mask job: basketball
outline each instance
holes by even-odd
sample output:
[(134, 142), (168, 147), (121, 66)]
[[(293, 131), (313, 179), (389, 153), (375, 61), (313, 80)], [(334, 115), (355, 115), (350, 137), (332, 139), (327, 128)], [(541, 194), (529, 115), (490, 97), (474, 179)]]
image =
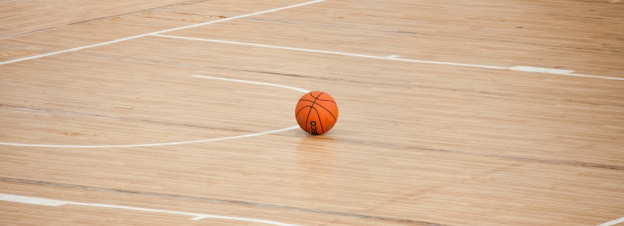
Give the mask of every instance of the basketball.
[(296, 106), (295, 112), (295, 116), (299, 126), (305, 131), (313, 135), (320, 135), (329, 131), (334, 127), (338, 117), (338, 108), (336, 102), (329, 94), (318, 91), (313, 91), (308, 93), (307, 93), (301, 97)]

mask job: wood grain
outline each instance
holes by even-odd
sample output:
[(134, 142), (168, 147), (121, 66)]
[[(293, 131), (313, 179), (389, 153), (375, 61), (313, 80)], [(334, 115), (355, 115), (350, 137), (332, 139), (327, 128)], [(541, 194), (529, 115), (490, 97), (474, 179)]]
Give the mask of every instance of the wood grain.
[[(0, 145), (0, 193), (90, 203), (96, 203), (260, 219), (302, 225), (596, 225), (624, 217), (624, 81), (551, 74), (418, 63), (149, 36), (112, 44), (0, 66), (0, 142), (60, 145), (121, 145), (178, 142), (251, 134), (295, 126), (294, 107), (303, 93), (283, 88), (191, 77), (201, 75), (269, 83), (327, 92), (336, 100), (341, 113), (335, 128), (321, 136), (312, 136), (298, 129), (254, 137), (172, 146), (110, 148), (24, 147)], [(527, 66), (569, 70), (584, 74), (624, 78), (624, 4), (616, 1), (405, 1), (329, 1), (167, 33), (168, 35), (380, 56), (397, 55), (401, 58), (506, 67)], [(79, 2), (100, 10), (94, 15), (72, 6), (77, 1), (59, 1), (46, 8), (30, 2), (1, 2), (0, 62), (108, 41), (121, 38), (297, 4), (306, 1), (173, 1), (156, 3), (134, 0), (130, 1)], [(54, 207), (1, 202), (0, 225), (262, 225), (229, 220), (203, 219), (195, 222), (184, 216), (70, 205)], [(32, 22), (33, 15), (45, 23)]]

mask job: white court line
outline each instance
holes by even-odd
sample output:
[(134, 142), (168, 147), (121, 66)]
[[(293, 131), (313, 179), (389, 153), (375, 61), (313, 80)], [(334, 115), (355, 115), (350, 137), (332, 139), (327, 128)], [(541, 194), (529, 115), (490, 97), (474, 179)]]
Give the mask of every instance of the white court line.
[(130, 210), (149, 212), (164, 213), (180, 215), (192, 216), (191, 220), (200, 220), (206, 218), (224, 219), (229, 220), (252, 222), (281, 226), (299, 226), (292, 224), (288, 224), (274, 221), (246, 218), (225, 216), (217, 215), (194, 213), (185, 212), (154, 209), (135, 207), (115, 205), (102, 204), (86, 203), (66, 201), (33, 197), (14, 195), (0, 193), (0, 201), (4, 201), (39, 205), (52, 206), (56, 207), (69, 204), (70, 205), (89, 206), (93, 207), (110, 208)]
[(555, 74), (573, 76), (584, 77), (595, 78), (606, 79), (615, 80), (619, 80), (624, 81), (624, 78), (611, 77), (605, 76), (589, 75), (572, 73), (575, 71), (571, 70), (563, 70), (559, 69), (543, 68), (536, 67), (522, 66), (515, 66), (508, 69), (518, 71), (532, 72), (543, 73)]
[[(0, 146), (1, 145), (24, 147), (37, 147), (60, 148), (116, 148), (139, 147), (145, 147), (164, 146), (188, 144), (209, 142), (233, 139), (252, 137), (269, 134), (292, 130), (300, 127), (298, 126), (292, 126), (285, 128), (262, 132), (243, 135), (226, 137), (207, 139), (191, 141), (174, 142), (164, 143), (139, 144), (127, 145), (63, 145), (41, 144), (30, 144), (16, 143), (0, 142)], [(191, 77), (235, 82), (269, 86), (284, 88), (306, 93), (311, 92), (304, 89), (289, 86), (270, 83), (258, 82), (245, 80), (222, 78), (209, 76), (195, 75), (191, 76)]]
[(621, 223), (623, 223), (624, 221), (624, 217), (611, 221), (598, 225), (599, 226), (610, 226), (615, 225)]
[(155, 36), (169, 38), (173, 38), (190, 40), (211, 42), (231, 44), (251, 46), (279, 49), (291, 50), (307, 52), (341, 55), (366, 58), (392, 60), (407, 61), (421, 63), (439, 64), (446, 65), (458, 66), (479, 67), (484, 68), (503, 69), (507, 69), (509, 68), (491, 66), (470, 64), (466, 64), (445, 62), (430, 61), (416, 60), (411, 60), (393, 57), (375, 56), (360, 54), (347, 53), (334, 51), (330, 51), (309, 49), (289, 47), (259, 44), (239, 42), (219, 40), (187, 37), (168, 35), (154, 34), (151, 36)]
[(227, 21), (235, 19), (258, 15), (273, 12), (302, 6), (315, 3), (321, 2), (326, 0), (317, 0), (294, 5), (278, 8), (259, 12), (236, 16), (218, 20), (201, 23), (185, 26), (164, 30), (148, 33), (133, 36), (114, 40), (95, 44), (79, 47), (48, 53), (6, 61), (0, 63), (0, 65), (9, 64), (17, 62), (40, 58), (69, 52), (106, 45), (134, 39), (162, 33), (180, 30), (190, 28), (211, 24)]
[(232, 79), (216, 77), (200, 75), (193, 75), (190, 77), (202, 78), (213, 79), (218, 80), (231, 81), (244, 83), (262, 85), (271, 86), (289, 89), (305, 93), (311, 92), (309, 91), (304, 89), (288, 86), (270, 83), (259, 82), (244, 80)]
[[(288, 9), (325, 1), (326, 0), (316, 0), (308, 2), (269, 10), (232, 17), (219, 20), (201, 23), (154, 32), (133, 36), (101, 43), (68, 49), (44, 54), (21, 58), (8, 61), (0, 62), (0, 65), (9, 64), (17, 62), (40, 58), (59, 54), (116, 43), (157, 34), (185, 29), (195, 27), (216, 23), (257, 15)], [(60, 145), (38, 144), (28, 144), (16, 143), (0, 142), (0, 145), (27, 147), (46, 147), (69, 148), (112, 148), (135, 147), (146, 147), (159, 146), (176, 145), (198, 143), (217, 141), (257, 136), (285, 131), (298, 128), (298, 126), (293, 126), (291, 127), (275, 130), (237, 136), (218, 138), (191, 141), (147, 144), (123, 145)], [(237, 82), (243, 82), (262, 85), (268, 85), (278, 87), (286, 88), (303, 92), (310, 92), (306, 90), (294, 87), (285, 86), (274, 84), (248, 81), (231, 79), (219, 79)], [(204, 76), (207, 78), (217, 79), (216, 77), (212, 77)]]
[(169, 35), (155, 34), (151, 34), (151, 36), (199, 41), (241, 45), (268, 48), (308, 52), (330, 54), (366, 58), (399, 61), (432, 64), (470, 67), (518, 71), (553, 74), (573, 76), (595, 78), (615, 80), (619, 80), (624, 81), (624, 78), (578, 74), (572, 73), (575, 71), (546, 68), (524, 66), (504, 67), (483, 65), (458, 63), (434, 61), (419, 60), (399, 58), (399, 55), (383, 56), (376, 56), (341, 52), (300, 48), (270, 45), (220, 40), (188, 37)]
[(207, 139), (191, 141), (174, 142), (164, 143), (139, 144), (127, 145), (63, 145), (41, 144), (30, 144), (16, 143), (0, 142), (0, 145), (12, 146), (23, 147), (36, 147), (59, 148), (117, 148), (140, 147), (168, 146), (177, 145), (199, 143), (218, 141), (225, 140), (243, 138), (252, 137), (269, 134), (281, 132), (295, 129), (300, 127), (298, 125), (290, 127), (274, 130), (262, 132), (243, 135), (218, 138)]

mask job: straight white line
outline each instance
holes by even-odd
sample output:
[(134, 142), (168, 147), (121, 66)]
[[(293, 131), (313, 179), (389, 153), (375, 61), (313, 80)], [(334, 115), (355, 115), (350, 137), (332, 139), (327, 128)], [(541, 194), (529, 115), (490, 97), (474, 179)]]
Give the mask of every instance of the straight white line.
[(227, 21), (235, 19), (258, 15), (273, 12), (302, 6), (315, 3), (321, 2), (326, 0), (317, 0), (294, 5), (278, 8), (259, 12), (236, 16), (218, 20), (201, 23), (180, 27), (164, 30), (148, 33), (133, 36), (114, 40), (95, 44), (79, 47), (48, 53), (6, 61), (0, 63), (0, 65), (9, 64), (17, 62), (40, 58), (69, 52), (106, 45), (134, 39), (162, 33), (180, 30), (190, 28), (211, 24)]
[(399, 58), (384, 58), (387, 59), (392, 60), (409, 62), (422, 63), (430, 64), (449, 65), (455, 66), (474, 67), (478, 68), (497, 69), (503, 69), (501, 70), (510, 69), (507, 67), (492, 66), (484, 65), (469, 64), (457, 63), (448, 62), (432, 61), (418, 60)]
[(515, 66), (508, 69), (512, 70), (521, 71), (532, 72), (543, 73), (562, 74), (569, 74), (575, 72), (571, 70), (552, 69), (550, 68), (528, 67), (530, 66)]
[(277, 11), (303, 6), (316, 3), (326, 1), (324, 0), (314, 0), (316, 1), (312, 1), (298, 4), (279, 8), (253, 13), (242, 15), (227, 18), (215, 21), (206, 22), (182, 27), (169, 29), (151, 33), (146, 34), (146, 35), (150, 35), (155, 34), (168, 32), (195, 27), (216, 23), (222, 22), (235, 19), (241, 18), (258, 15)]
[(572, 73), (575, 71), (571, 70), (563, 70), (559, 69), (543, 68), (538, 67), (522, 66), (513, 66), (515, 67), (510, 67), (509, 70), (520, 71), (531, 72), (542, 73), (555, 74), (573, 76), (584, 77), (595, 78), (606, 79), (615, 80), (619, 80), (624, 81), (624, 78), (610, 77), (606, 76), (588, 75)]
[(617, 80), (624, 81), (624, 78), (610, 77), (606, 76), (588, 75), (582, 74), (570, 73), (565, 75), (573, 76), (584, 77), (595, 78), (606, 79), (613, 80)]
[(188, 37), (157, 34), (152, 34), (151, 36), (189, 40), (240, 45), (268, 48), (289, 50), (306, 52), (330, 54), (375, 59), (400, 61), (418, 63), (445, 65), (482, 68), (492, 69), (507, 70), (541, 73), (564, 75), (571, 76), (606, 79), (624, 81), (624, 78), (590, 75), (578, 74), (572, 73), (575, 71), (555, 69), (524, 66), (504, 67), (483, 65), (458, 63), (434, 61), (419, 60), (399, 58), (399, 55), (383, 56), (375, 56), (369, 55), (348, 53), (333, 51), (320, 50), (300, 48), (280, 46), (241, 42), (220, 40)]
[(116, 205), (86, 203), (66, 201), (33, 197), (14, 195), (0, 193), (0, 201), (4, 201), (49, 206), (55, 206), (55, 207), (69, 204), (72, 205), (89, 206), (93, 207), (110, 208), (130, 210), (149, 212), (164, 213), (180, 215), (192, 216), (191, 220), (200, 220), (206, 218), (224, 219), (231, 220), (261, 223), (280, 226), (298, 226), (293, 224), (288, 224), (274, 221), (246, 218), (225, 216), (217, 215), (193, 213), (185, 212), (164, 210), (145, 208)]
[(260, 44), (249, 43), (230, 41), (196, 38), (168, 35), (154, 34), (152, 36), (171, 38), (184, 39), (188, 40), (201, 41), (221, 43), (241, 45), (269, 48), (290, 50), (307, 52), (320, 53), (349, 56), (367, 58), (389, 60), (404, 61), (422, 63), (437, 64), (459, 66), (464, 66), (485, 68), (502, 69), (507, 69), (509, 68), (501, 67), (469, 64), (465, 64), (445, 62), (430, 61), (416, 60), (404, 59), (395, 57), (375, 56), (360, 54), (347, 53), (334, 51), (330, 51), (309, 49), (289, 47), (268, 45)]
[(610, 226), (618, 224), (624, 222), (624, 217), (611, 221), (598, 225), (599, 226)]

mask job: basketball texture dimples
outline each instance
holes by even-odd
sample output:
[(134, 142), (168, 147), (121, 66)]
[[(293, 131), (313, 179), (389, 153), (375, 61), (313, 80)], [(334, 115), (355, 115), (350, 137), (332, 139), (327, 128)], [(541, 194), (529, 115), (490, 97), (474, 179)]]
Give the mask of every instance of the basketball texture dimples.
[(332, 129), (337, 121), (338, 115), (338, 108), (334, 99), (329, 94), (319, 91), (312, 91), (302, 96), (298, 102), (295, 111), (295, 116), (299, 126), (305, 131), (313, 135), (320, 135), (327, 132)]

